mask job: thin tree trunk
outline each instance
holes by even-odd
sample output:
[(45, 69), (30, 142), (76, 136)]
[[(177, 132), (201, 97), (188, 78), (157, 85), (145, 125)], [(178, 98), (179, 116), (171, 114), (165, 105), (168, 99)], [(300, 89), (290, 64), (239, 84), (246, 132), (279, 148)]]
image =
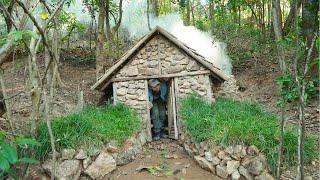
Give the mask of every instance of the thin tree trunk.
[(150, 12), (150, 7), (149, 9), (150, 5), (150, 1), (149, 3), (150, 0), (147, 0), (147, 21), (149, 30), (151, 31), (150, 20), (149, 14)]
[[(280, 133), (278, 154), (278, 158), (276, 176), (277, 180), (280, 180), (281, 172), (282, 162), (283, 158), (284, 144), (284, 132), (285, 116), (285, 106), (286, 102), (285, 98), (282, 98), (283, 103), (284, 103), (281, 108), (281, 112), (280, 127)], [(284, 71), (282, 74), (284, 75)]]
[(98, 24), (98, 29), (97, 27), (98, 32), (98, 36), (96, 46), (96, 77), (97, 79), (101, 76), (100, 75), (104, 73), (104, 69), (105, 57), (104, 49), (105, 37), (104, 28), (106, 16), (106, 9), (105, 0), (99, 0), (99, 5)]
[[(40, 44), (40, 39), (36, 44), (36, 41), (33, 37), (30, 42), (30, 49), (31, 53), (29, 59), (29, 76), (31, 84), (31, 92), (30, 92), (32, 104), (32, 113), (31, 117), (32, 121), (31, 126), (31, 133), (33, 137), (36, 137), (38, 127), (40, 119), (40, 105), (41, 95), (41, 91), (38, 80), (39, 80), (39, 72), (36, 61), (36, 52), (39, 42)], [(36, 32), (36, 29), (34, 25), (33, 28), (33, 32)]]
[(186, 18), (185, 25), (188, 26), (190, 25), (190, 16), (191, 12), (190, 7), (190, 0), (186, 0), (186, 4), (187, 8), (186, 6), (187, 9), (186, 14)]
[(5, 104), (7, 120), (9, 124), (11, 132), (14, 133), (14, 127), (12, 121), (12, 113), (10, 104), (6, 90), (5, 84), (3, 78), (3, 74), (4, 74), (3, 70), (0, 70), (0, 81), (1, 89), (3, 97), (3, 103)]

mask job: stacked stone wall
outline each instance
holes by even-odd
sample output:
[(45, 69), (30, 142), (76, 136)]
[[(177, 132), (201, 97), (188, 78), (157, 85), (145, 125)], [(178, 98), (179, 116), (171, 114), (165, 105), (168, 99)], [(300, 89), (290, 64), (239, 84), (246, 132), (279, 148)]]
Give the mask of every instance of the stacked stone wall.
[(114, 82), (113, 87), (114, 85), (115, 93), (114, 97), (115, 99), (115, 103), (120, 102), (127, 105), (136, 110), (144, 122), (146, 122), (148, 118), (147, 116), (148, 114), (147, 102), (146, 85), (145, 80), (133, 80), (129, 81), (119, 82)]
[(177, 77), (176, 80), (177, 87), (176, 96), (177, 96), (179, 100), (188, 95), (195, 94), (199, 95), (206, 98), (210, 96), (209, 89), (208, 75), (196, 75), (194, 76), (189, 76)]
[(172, 43), (163, 37), (158, 35), (151, 40), (136, 54), (130, 59), (128, 64), (123, 67), (116, 76), (116, 78), (130, 77), (141, 76), (151, 76), (167, 74), (182, 73), (191, 72), (201, 70), (205, 70), (205, 68), (197, 62), (190, 57), (180, 49)]

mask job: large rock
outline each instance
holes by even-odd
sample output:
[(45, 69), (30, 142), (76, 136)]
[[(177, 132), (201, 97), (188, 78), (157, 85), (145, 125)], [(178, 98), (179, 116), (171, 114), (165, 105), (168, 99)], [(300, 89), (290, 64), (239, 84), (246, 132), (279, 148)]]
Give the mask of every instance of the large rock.
[(206, 170), (210, 171), (214, 173), (215, 171), (215, 170), (212, 164), (204, 158), (200, 156), (194, 156), (194, 158), (196, 161), (200, 166), (201, 167)]
[(252, 158), (245, 159), (242, 163), (242, 165), (246, 168), (248, 172), (253, 174), (256, 175), (260, 175), (263, 170), (267, 167), (267, 162), (264, 156), (260, 154), (259, 156)]
[(239, 169), (239, 173), (245, 177), (246, 179), (251, 180), (253, 179), (252, 175), (247, 171), (247, 169), (242, 166), (240, 166)]
[(121, 165), (120, 166), (130, 163), (128, 162), (132, 162), (135, 158), (136, 154), (135, 152), (136, 150), (132, 147), (130, 147), (125, 150), (119, 153), (116, 158), (117, 165)]
[[(57, 162), (56, 161), (55, 178), (60, 180), (69, 179), (77, 179), (80, 175), (81, 169), (79, 160), (65, 160), (65, 161), (61, 163)], [(53, 165), (51, 160), (47, 160), (42, 164), (42, 168), (49, 174), (51, 174), (52, 173)]]
[(92, 162), (91, 158), (89, 157), (87, 157), (87, 158), (83, 160), (83, 168), (86, 169), (87, 169), (87, 168)]
[(236, 180), (240, 179), (241, 176), (239, 172), (237, 171), (239, 170), (237, 170), (233, 172), (231, 176), (231, 178), (232, 180)]
[(228, 178), (228, 176), (227, 167), (225, 166), (217, 165), (216, 168), (216, 173), (219, 177), (224, 178)]
[(73, 159), (73, 158), (76, 153), (77, 152), (73, 149), (63, 149), (61, 152), (61, 160), (65, 160), (69, 159), (69, 160)]
[(233, 161), (228, 161), (227, 164), (227, 170), (228, 174), (232, 174), (234, 172), (238, 170), (236, 169), (240, 166), (240, 162), (238, 161), (231, 160)]
[(80, 175), (81, 171), (80, 162), (79, 160), (66, 160), (59, 164), (56, 171), (56, 178), (59, 180), (63, 180), (78, 179)]
[(85, 171), (85, 173), (89, 175), (91, 178), (96, 179), (100, 179), (102, 178), (109, 173), (116, 169), (116, 162), (112, 156), (105, 152), (101, 152), (97, 158)]

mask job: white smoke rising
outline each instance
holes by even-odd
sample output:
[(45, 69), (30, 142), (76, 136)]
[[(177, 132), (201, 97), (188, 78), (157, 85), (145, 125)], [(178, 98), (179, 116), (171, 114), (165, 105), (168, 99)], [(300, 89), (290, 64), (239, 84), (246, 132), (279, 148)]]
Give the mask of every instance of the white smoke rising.
[[(195, 49), (199, 54), (205, 57), (208, 61), (212, 63), (216, 66), (224, 71), (227, 75), (231, 75), (232, 70), (231, 59), (227, 56), (226, 51), (226, 44), (222, 42), (214, 41), (213, 37), (209, 33), (201, 31), (192, 26), (184, 26), (181, 18), (178, 13), (171, 13), (164, 16), (156, 17), (151, 14), (149, 15), (151, 28), (154, 28), (155, 26), (159, 26), (165, 29), (171, 33), (175, 36), (182, 42), (186, 44), (191, 48)], [(128, 2), (124, 3), (123, 15), (123, 19), (121, 24), (122, 28), (125, 28), (129, 33), (130, 39), (137, 39), (141, 37), (149, 32), (147, 18), (147, 5), (146, 0), (137, 0)]]

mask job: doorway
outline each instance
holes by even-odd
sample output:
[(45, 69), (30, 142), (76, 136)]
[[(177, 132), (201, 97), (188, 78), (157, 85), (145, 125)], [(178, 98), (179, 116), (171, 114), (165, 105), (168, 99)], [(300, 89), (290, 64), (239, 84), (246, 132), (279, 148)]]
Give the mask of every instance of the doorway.
[[(152, 92), (152, 98), (159, 99), (165, 97), (166, 100), (163, 105), (163, 103), (159, 103), (157, 100), (152, 102), (153, 106), (150, 110), (150, 115), (151, 133), (153, 138), (158, 135), (159, 131), (159, 121), (156, 120), (157, 118), (161, 120), (161, 137), (164, 138), (178, 139), (178, 130), (177, 117), (176, 106), (175, 83), (175, 79), (173, 78), (170, 79), (166, 78), (159, 78), (160, 84), (160, 91), (162, 92), (158, 93), (154, 92), (151, 87), (148, 87), (149, 91), (148, 92), (150, 95)], [(166, 90), (165, 96), (161, 94)], [(147, 86), (150, 86), (149, 82)]]

